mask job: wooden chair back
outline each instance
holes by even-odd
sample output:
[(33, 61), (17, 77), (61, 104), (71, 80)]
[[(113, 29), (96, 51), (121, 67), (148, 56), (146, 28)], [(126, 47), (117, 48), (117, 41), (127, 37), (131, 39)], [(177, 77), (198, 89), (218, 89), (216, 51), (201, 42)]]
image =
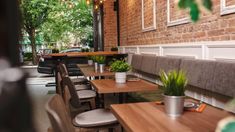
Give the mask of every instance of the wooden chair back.
[(70, 100), (71, 105), (76, 108), (78, 108), (80, 105), (79, 96), (78, 98), (77, 92), (75, 88), (74, 84), (71, 79), (67, 76), (65, 78), (64, 76), (62, 80), (63, 84), (63, 88), (68, 87), (69, 92), (71, 97)]
[(62, 78), (60, 72), (57, 72), (57, 93), (63, 97), (63, 93), (62, 84)]
[(70, 108), (70, 101), (71, 97), (68, 86), (65, 86), (64, 89), (64, 96), (63, 97), (67, 111), (70, 113), (71, 113)]
[(46, 106), (46, 110), (48, 115), (54, 132), (75, 132), (75, 128), (73, 127), (71, 119), (66, 109), (66, 107), (61, 96), (57, 94), (51, 98), (47, 103)]
[(60, 63), (58, 67), (59, 67), (59, 71), (61, 75), (62, 78), (66, 76), (69, 76), (66, 66), (64, 63)]

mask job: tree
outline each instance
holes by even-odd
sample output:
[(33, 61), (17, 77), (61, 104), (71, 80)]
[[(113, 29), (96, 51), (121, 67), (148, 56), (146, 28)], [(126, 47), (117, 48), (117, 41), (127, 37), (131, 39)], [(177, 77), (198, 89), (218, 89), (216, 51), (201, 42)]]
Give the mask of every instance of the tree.
[(58, 42), (68, 43), (70, 39), (68, 36), (72, 36), (78, 40), (87, 39), (93, 31), (92, 27), (93, 23), (92, 18), (92, 7), (91, 5), (87, 5), (85, 0), (75, 1), (73, 1), (69, 0), (71, 1), (66, 1), (59, 3), (55, 4), (57, 5), (53, 7), (53, 9), (48, 16), (48, 20), (43, 25), (40, 29), (40, 30), (44, 35), (44, 39), (48, 42)]
[(31, 42), (32, 51), (33, 57), (33, 64), (36, 64), (36, 46), (35, 41), (36, 31), (47, 21), (48, 15), (52, 8), (53, 3), (57, 1), (55, 0), (21, 0), (20, 5), (20, 7), (23, 19), (23, 27), (28, 34), (29, 34), (29, 38)]

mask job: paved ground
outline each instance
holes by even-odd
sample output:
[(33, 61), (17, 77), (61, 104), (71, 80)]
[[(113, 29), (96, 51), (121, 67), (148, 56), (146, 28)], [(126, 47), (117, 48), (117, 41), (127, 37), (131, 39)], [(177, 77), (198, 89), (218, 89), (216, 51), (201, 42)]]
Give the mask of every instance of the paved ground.
[(38, 132), (46, 132), (48, 127), (50, 126), (50, 124), (49, 120), (45, 111), (45, 105), (47, 101), (52, 95), (53, 94), (48, 94), (48, 91), (54, 91), (55, 89), (55, 87), (45, 87), (45, 85), (49, 82), (53, 82), (55, 78), (47, 75), (37, 73), (37, 71), (35, 67), (24, 67), (24, 70), (29, 73), (29, 77), (27, 81), (27, 84), (29, 92), (30, 95), (33, 103), (33, 109), (35, 124), (35, 126)]

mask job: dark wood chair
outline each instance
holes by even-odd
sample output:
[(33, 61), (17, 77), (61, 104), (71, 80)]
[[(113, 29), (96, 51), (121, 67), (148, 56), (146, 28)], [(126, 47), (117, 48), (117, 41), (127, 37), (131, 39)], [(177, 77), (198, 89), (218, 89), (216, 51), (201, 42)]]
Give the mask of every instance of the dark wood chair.
[[(65, 65), (61, 63), (60, 65), (59, 63), (57, 70), (58, 68), (57, 80), (58, 92), (56, 93), (61, 93), (62, 97), (64, 92), (62, 85), (64, 84), (62, 84), (62, 80), (63, 78), (68, 76), (67, 71)], [(74, 79), (75, 78), (71, 79), (74, 84), (75, 84), (75, 88), (77, 91), (80, 90), (86, 90), (91, 89), (91, 87), (89, 83), (88, 83), (86, 79), (80, 78), (76, 78)], [(78, 80), (80, 80), (79, 84), (78, 81)]]
[(117, 120), (113, 114), (108, 110), (102, 109), (98, 109), (85, 112), (82, 113), (77, 115), (71, 121), (71, 119), (61, 96), (57, 94), (56, 94), (47, 102), (46, 106), (46, 110), (48, 115), (54, 132), (81, 132), (92, 132), (104, 129), (107, 129), (112, 130), (118, 126), (119, 126)]
[[(70, 104), (75, 108), (76, 108), (80, 107), (81, 103), (89, 103), (90, 109), (94, 109), (95, 107), (95, 102), (96, 92), (92, 90), (81, 90), (77, 91), (74, 84), (70, 78), (69, 77), (65, 77), (62, 79), (63, 89), (65, 90), (67, 88), (70, 94), (71, 98), (69, 100)], [(68, 96), (64, 94), (64, 98), (66, 96)]]
[[(62, 78), (66, 76), (69, 76), (67, 68), (65, 64), (64, 63), (60, 63), (59, 66), (59, 70), (62, 77)], [(85, 84), (89, 83), (87, 79), (83, 78), (73, 78), (71, 79), (72, 81), (75, 85), (80, 84)]]

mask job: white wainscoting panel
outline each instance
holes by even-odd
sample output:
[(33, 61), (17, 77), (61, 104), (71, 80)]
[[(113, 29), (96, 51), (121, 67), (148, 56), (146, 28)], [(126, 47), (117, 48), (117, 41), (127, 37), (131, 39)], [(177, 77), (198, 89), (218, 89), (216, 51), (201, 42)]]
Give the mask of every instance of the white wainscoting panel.
[(200, 45), (199, 46), (195, 46), (181, 47), (163, 47), (163, 56), (180, 56), (184, 57), (182, 56), (188, 57), (186, 56), (197, 59), (202, 59), (202, 49)]
[(152, 54), (159, 55), (159, 47), (154, 46), (150, 47), (152, 46), (148, 47), (139, 47), (139, 53), (142, 54)]
[[(235, 42), (234, 40), (232, 41), (220, 41), (200, 42), (182, 43), (172, 44), (150, 45), (146, 45), (124, 46), (120, 46), (119, 48), (119, 52), (124, 53), (129, 53), (131, 57), (128, 57), (128, 63), (131, 63), (132, 54), (134, 53), (139, 54), (152, 54), (160, 56), (182, 57), (183, 58), (187, 57), (188, 58), (203, 59), (219, 61), (231, 61), (235, 62)], [(225, 102), (223, 102), (213, 97), (206, 94), (196, 92), (187, 90), (186, 95), (196, 99), (207, 103), (220, 108), (225, 108)], [(141, 75), (139, 75), (139, 76), (149, 80), (158, 84), (159, 84), (159, 81), (150, 79)]]

